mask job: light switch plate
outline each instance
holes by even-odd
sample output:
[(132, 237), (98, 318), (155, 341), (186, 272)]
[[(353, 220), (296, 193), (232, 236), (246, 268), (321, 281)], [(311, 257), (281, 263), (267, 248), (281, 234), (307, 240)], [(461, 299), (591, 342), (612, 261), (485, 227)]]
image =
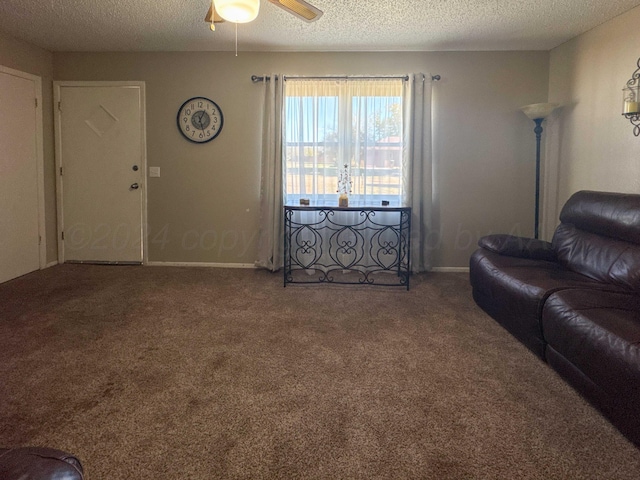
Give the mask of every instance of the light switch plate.
[(160, 167), (149, 167), (149, 176), (152, 177), (160, 177)]

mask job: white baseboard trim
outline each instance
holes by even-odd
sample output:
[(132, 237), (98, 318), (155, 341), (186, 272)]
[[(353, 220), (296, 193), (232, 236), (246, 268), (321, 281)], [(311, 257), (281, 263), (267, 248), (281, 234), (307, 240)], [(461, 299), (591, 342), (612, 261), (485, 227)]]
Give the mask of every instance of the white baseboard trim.
[(196, 267), (219, 268), (247, 269), (252, 269), (256, 268), (254, 264), (234, 263), (220, 263), (198, 262), (171, 262), (153, 261), (149, 261), (144, 265), (151, 266), (160, 266), (183, 267)]
[(58, 261), (56, 260), (57, 261), (53, 261), (45, 265), (45, 268), (48, 268), (58, 265)]
[[(252, 269), (256, 268), (254, 264), (236, 263), (222, 263), (200, 262), (174, 262), (150, 261), (144, 265), (151, 266), (161, 266), (194, 267), (221, 268), (246, 269)], [(449, 273), (469, 273), (469, 267), (435, 267), (431, 269), (432, 272)]]
[(467, 273), (470, 271), (469, 267), (435, 267), (430, 271), (434, 272), (453, 273)]

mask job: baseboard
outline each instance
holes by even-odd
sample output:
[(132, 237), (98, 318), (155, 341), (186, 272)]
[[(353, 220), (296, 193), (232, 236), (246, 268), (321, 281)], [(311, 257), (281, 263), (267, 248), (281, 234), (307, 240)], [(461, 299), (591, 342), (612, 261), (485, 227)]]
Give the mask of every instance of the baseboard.
[(47, 264), (46, 264), (44, 268), (48, 268), (58, 265), (58, 261), (56, 260), (51, 262)]
[(149, 261), (144, 265), (151, 266), (161, 266), (184, 267), (196, 267), (219, 268), (247, 269), (251, 269), (256, 268), (254, 264), (234, 263), (220, 263), (198, 262), (171, 262), (153, 261)]
[(433, 272), (454, 273), (468, 273), (470, 269), (468, 268), (470, 267), (435, 267), (430, 270)]
[[(151, 266), (161, 266), (184, 267), (196, 267), (219, 268), (246, 269), (252, 269), (256, 268), (254, 264), (236, 263), (223, 263), (201, 262), (173, 262), (153, 261), (149, 261), (144, 265)], [(443, 273), (469, 273), (469, 267), (434, 267), (429, 271)], [(47, 264), (47, 268), (52, 266), (57, 265), (57, 261)]]

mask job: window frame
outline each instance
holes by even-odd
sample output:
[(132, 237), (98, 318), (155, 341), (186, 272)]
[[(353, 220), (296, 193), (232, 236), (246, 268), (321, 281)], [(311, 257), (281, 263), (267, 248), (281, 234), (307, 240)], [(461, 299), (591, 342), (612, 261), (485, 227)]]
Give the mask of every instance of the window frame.
[[(282, 160), (283, 164), (283, 200), (286, 205), (298, 205), (302, 198), (314, 198), (313, 205), (330, 207), (338, 205), (337, 181), (345, 161), (352, 181), (356, 172), (360, 191), (350, 193), (350, 206), (379, 207), (385, 199), (389, 206), (399, 207), (403, 206), (408, 170), (405, 154), (408, 147), (406, 138), (404, 86), (405, 77), (340, 77), (343, 82), (364, 82), (374, 80), (396, 80), (400, 89), (397, 95), (365, 95), (354, 93), (340, 94), (341, 85), (336, 86), (336, 95), (322, 95), (308, 96), (288, 94), (286, 84), (283, 96)], [(326, 141), (326, 128), (323, 132), (325, 136), (320, 142), (319, 123), (319, 104), (322, 98), (334, 98), (338, 111), (335, 123), (337, 140)], [(398, 134), (380, 138), (367, 138), (374, 131), (368, 127), (372, 117), (381, 110), (375, 104), (378, 97), (383, 98), (387, 109), (385, 120), (396, 116)], [(378, 161), (387, 161), (382, 154), (382, 160), (376, 158), (376, 152), (385, 149), (398, 149), (397, 166), (385, 168), (396, 174), (385, 174), (386, 178), (399, 177), (397, 184), (386, 183), (377, 185), (371, 180), (376, 172), (383, 169), (374, 164)], [(318, 171), (318, 150), (322, 149), (323, 160), (328, 146), (336, 147), (335, 176)], [(305, 121), (299, 121), (296, 133), (288, 118), (295, 115), (289, 112), (289, 108), (298, 110), (298, 119), (309, 115), (305, 110), (312, 110), (311, 116), (313, 125), (312, 137), (305, 136)], [(284, 81), (293, 82), (299, 80), (323, 82), (332, 81), (333, 77), (298, 77)], [(313, 148), (313, 165), (305, 167), (306, 148)], [(356, 123), (354, 116), (355, 108), (362, 108), (363, 101), (364, 115), (360, 114)], [(311, 192), (308, 191), (307, 168), (311, 171)], [(375, 192), (375, 188), (396, 190), (393, 192)], [(291, 179), (290, 172), (298, 170), (297, 179)], [(327, 186), (327, 181), (336, 182), (336, 188)], [(304, 106), (305, 98), (310, 98), (310, 106)], [(399, 105), (395, 112), (390, 111), (391, 105)], [(366, 125), (364, 129), (354, 130), (362, 123)], [(364, 135), (364, 140), (359, 142), (358, 135)], [(291, 149), (296, 153), (290, 158)], [(295, 133), (295, 137), (291, 139), (290, 133)], [(318, 182), (324, 183), (321, 190)], [(364, 156), (359, 155), (365, 149)]]

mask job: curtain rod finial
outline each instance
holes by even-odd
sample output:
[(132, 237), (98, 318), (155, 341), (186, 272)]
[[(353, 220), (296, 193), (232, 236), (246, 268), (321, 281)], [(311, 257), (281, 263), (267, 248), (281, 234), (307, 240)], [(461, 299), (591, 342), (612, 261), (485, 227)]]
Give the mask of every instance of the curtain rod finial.
[[(262, 76), (252, 75), (251, 78), (252, 83), (269, 82), (271, 78), (270, 76)], [(276, 81), (277, 79), (277, 75), (276, 77)]]

